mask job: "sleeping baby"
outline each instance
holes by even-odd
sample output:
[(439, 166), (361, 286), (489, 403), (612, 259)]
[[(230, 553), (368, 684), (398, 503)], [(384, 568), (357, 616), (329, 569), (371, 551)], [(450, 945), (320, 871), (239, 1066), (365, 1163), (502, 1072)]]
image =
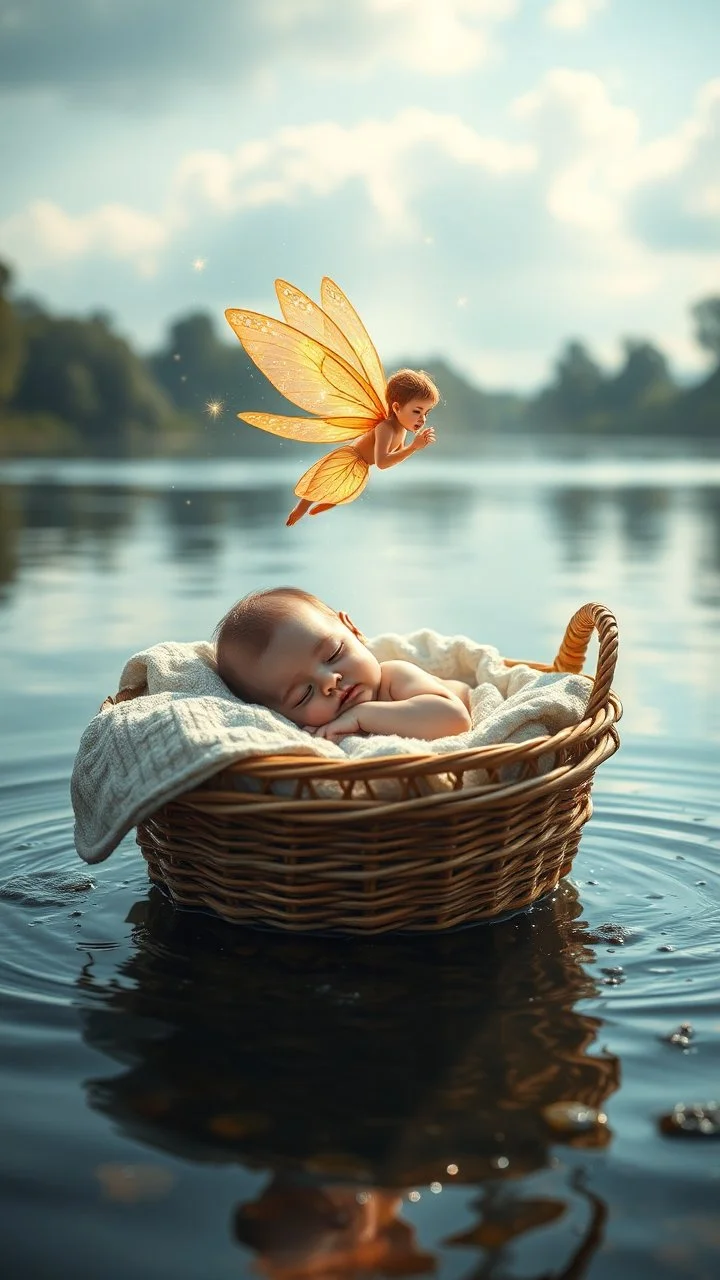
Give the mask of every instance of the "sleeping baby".
[(338, 613), (316, 597), (296, 588), (285, 587), (252, 593), (235, 604), (218, 625), (214, 634), (218, 674), (237, 697), (268, 707), (318, 737), (336, 741), (350, 734), (393, 734), (408, 738), (433, 739), (463, 733), (471, 727), (469, 686), (461, 681), (439, 679), (410, 662), (396, 660), (380, 663), (369, 650), (362, 635), (345, 613)]

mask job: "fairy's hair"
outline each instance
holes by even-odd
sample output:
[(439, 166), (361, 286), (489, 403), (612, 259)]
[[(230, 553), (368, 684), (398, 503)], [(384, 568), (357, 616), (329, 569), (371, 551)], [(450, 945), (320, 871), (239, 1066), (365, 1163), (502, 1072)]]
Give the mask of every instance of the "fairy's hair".
[(216, 667), (221, 678), (235, 696), (254, 701), (252, 688), (242, 677), (242, 655), (256, 660), (265, 652), (278, 625), (296, 612), (299, 603), (306, 603), (332, 618), (340, 616), (331, 607), (314, 595), (296, 587), (279, 587), (250, 593), (235, 603), (218, 624), (213, 634), (216, 650)]
[(432, 400), (435, 405), (439, 402), (440, 398), (439, 390), (428, 374), (423, 370), (418, 371), (405, 368), (393, 374), (387, 382), (386, 391), (386, 397), (388, 408), (392, 412), (392, 405), (397, 402), (401, 407), (414, 399)]

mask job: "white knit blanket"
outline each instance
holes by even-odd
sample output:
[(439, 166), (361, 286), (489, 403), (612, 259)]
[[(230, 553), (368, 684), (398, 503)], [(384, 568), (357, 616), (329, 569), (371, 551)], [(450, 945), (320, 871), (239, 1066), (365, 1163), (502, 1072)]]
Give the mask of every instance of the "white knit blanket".
[[(338, 744), (317, 738), (266, 708), (242, 702), (230, 693), (215, 671), (213, 646), (206, 642), (159, 644), (129, 659), (121, 675), (119, 689), (147, 685), (147, 695), (107, 707), (94, 718), (82, 736), (73, 771), (71, 786), (77, 852), (88, 864), (104, 860), (131, 829), (167, 801), (178, 796), (236, 760), (260, 754), (292, 754), (340, 759), (411, 753), (444, 753), (502, 743), (519, 743), (557, 732), (583, 719), (591, 685), (587, 677), (555, 673), (539, 673), (526, 666), (505, 667), (497, 649), (460, 636), (447, 637), (426, 629), (406, 636), (385, 634), (367, 643), (380, 661), (403, 658), (440, 677), (464, 680), (471, 685), (472, 727), (466, 733), (429, 741), (389, 735), (350, 736)], [(443, 786), (443, 775), (435, 775), (428, 786)], [(477, 773), (465, 779), (475, 784)]]

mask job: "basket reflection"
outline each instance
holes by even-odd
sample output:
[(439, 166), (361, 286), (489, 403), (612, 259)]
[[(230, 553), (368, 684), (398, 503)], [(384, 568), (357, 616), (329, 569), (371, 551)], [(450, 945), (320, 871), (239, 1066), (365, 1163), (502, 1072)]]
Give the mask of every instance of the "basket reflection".
[[(112, 979), (102, 984), (89, 966), (79, 978), (83, 1031), (87, 1042), (120, 1065), (119, 1072), (85, 1082), (90, 1104), (146, 1145), (196, 1161), (235, 1162), (332, 1183), (404, 1189), (438, 1180), (471, 1183), (510, 1178), (545, 1167), (557, 1138), (542, 1115), (550, 1104), (570, 1100), (598, 1108), (620, 1083), (617, 1058), (593, 1051), (600, 1023), (576, 1007), (596, 990), (583, 965), (591, 958), (575, 888), (565, 883), (552, 897), (525, 914), (492, 926), (432, 938), (364, 941), (299, 938), (245, 931), (198, 913), (176, 911), (157, 890), (136, 911), (135, 950)], [(569, 1140), (586, 1146), (611, 1140), (606, 1127)]]

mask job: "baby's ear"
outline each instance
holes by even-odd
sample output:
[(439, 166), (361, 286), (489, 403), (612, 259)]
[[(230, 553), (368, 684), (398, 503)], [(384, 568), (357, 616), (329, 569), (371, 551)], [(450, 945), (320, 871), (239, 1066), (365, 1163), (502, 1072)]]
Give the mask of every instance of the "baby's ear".
[(348, 614), (343, 611), (339, 611), (338, 616), (340, 620), (362, 643), (366, 643), (366, 638), (362, 632), (358, 629)]

